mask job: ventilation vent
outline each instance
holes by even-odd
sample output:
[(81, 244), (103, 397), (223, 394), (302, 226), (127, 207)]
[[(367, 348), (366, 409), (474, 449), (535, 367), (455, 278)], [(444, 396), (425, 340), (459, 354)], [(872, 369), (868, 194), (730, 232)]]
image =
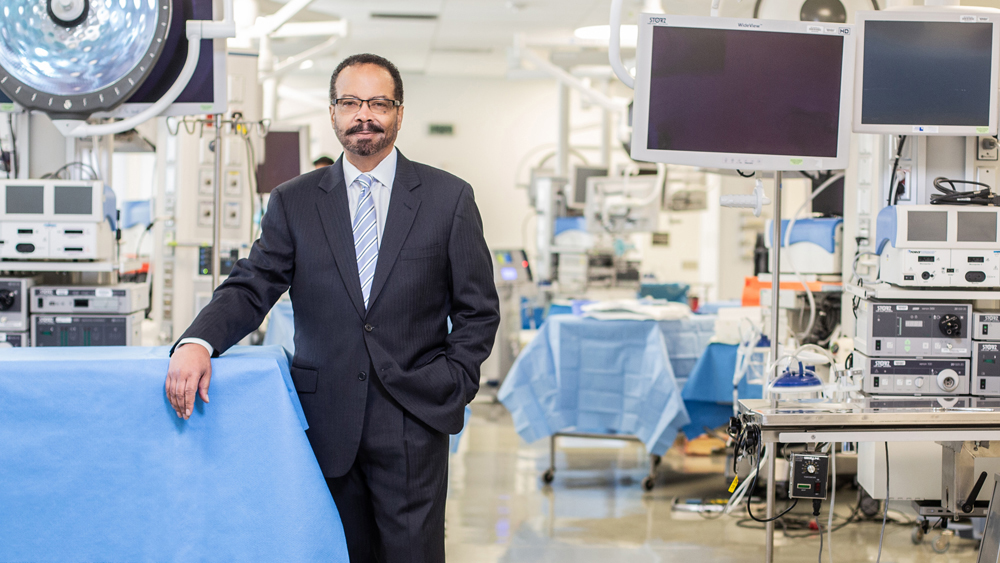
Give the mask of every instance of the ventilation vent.
[(371, 13), (370, 16), (373, 19), (388, 19), (412, 21), (425, 21), (438, 20), (438, 14), (416, 13)]

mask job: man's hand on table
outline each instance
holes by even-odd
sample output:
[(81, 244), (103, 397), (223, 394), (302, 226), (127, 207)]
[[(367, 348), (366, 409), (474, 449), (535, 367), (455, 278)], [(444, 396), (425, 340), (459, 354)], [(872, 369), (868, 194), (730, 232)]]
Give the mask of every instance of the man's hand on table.
[(197, 392), (205, 403), (209, 402), (208, 392), (211, 376), (211, 357), (208, 351), (201, 345), (190, 343), (178, 346), (170, 360), (165, 386), (167, 396), (178, 417), (189, 419), (194, 407)]

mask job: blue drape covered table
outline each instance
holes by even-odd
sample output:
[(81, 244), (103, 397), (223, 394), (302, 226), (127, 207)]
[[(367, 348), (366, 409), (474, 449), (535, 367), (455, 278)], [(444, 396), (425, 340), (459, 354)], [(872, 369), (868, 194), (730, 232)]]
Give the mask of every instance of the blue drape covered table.
[(348, 562), (341, 520), (304, 432), (305, 421), (289, 376), (285, 352), (279, 347), (235, 348), (214, 361), (209, 406), (199, 401), (189, 421), (178, 419), (164, 395), (164, 381), (168, 363), (168, 348), (37, 348), (0, 350), (0, 562), (123, 562)]
[(511, 413), (515, 428), (522, 438), (529, 442), (563, 431), (635, 435), (644, 443), (648, 453), (662, 455), (672, 445), (680, 428), (689, 423), (660, 326), (654, 321), (603, 321), (566, 315), (548, 317), (537, 335), (516, 360), (499, 391), (498, 398)]
[[(711, 343), (707, 348), (692, 371), (683, 389), (682, 396), (692, 422), (684, 427), (684, 433), (689, 439), (703, 434), (705, 428), (714, 429), (727, 423), (733, 412), (732, 406), (733, 394), (732, 382), (736, 366), (737, 346), (719, 343)], [(738, 385), (738, 396), (743, 399), (753, 399), (762, 397), (762, 387), (758, 385), (749, 385), (744, 377)]]

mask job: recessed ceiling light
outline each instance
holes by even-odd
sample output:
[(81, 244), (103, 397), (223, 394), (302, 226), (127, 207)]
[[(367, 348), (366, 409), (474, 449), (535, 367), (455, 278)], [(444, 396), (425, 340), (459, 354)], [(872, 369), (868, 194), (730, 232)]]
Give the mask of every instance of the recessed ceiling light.
[[(610, 43), (610, 25), (597, 25), (595, 26), (588, 26), (579, 28), (574, 31), (574, 36), (580, 39)], [(621, 36), (621, 45), (624, 47), (635, 47), (637, 44), (637, 37), (638, 29), (636, 25), (622, 25), (620, 34)]]
[(302, 62), (299, 66), (300, 71), (301, 70), (306, 70), (310, 69), (314, 67), (314, 61), (311, 59), (307, 59)]

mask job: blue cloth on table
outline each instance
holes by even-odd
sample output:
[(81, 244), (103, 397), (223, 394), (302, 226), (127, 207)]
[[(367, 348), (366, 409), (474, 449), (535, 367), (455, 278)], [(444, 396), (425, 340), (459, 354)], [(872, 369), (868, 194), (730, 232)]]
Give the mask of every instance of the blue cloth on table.
[(304, 432), (304, 418), (290, 378), (286, 353), (277, 347), (239, 347), (214, 360), (210, 406), (199, 401), (189, 421), (178, 419), (164, 393), (169, 348), (25, 348), (0, 350), (0, 547), (0, 561), (62, 562), (265, 561), (300, 562), (348, 562), (341, 520)]
[[(294, 336), (294, 315), (291, 301), (281, 301), (274, 305), (270, 314), (270, 318), (263, 343), (265, 346), (274, 345), (282, 346), (288, 351), (289, 355), (293, 355), (295, 351)], [(451, 453), (457, 452), (459, 442), (464, 432), (464, 425), (463, 430), (450, 438), (450, 449)], [(467, 404), (465, 412), (465, 421), (466, 425), (471, 415), (471, 409)], [(450, 330), (450, 318), (449, 320), (449, 332)]]
[[(719, 343), (710, 343), (688, 378), (682, 392), (685, 406), (691, 418), (691, 423), (684, 428), (685, 435), (692, 438), (704, 433), (704, 427), (714, 429), (727, 423), (732, 414), (732, 381), (734, 376), (738, 346)], [(748, 384), (745, 377), (738, 385), (738, 396), (744, 399), (753, 399), (762, 397), (762, 386)]]
[(680, 428), (689, 422), (674, 375), (660, 327), (655, 321), (605, 321), (564, 315), (549, 317), (537, 335), (516, 360), (499, 391), (498, 398), (511, 413), (516, 430), (523, 439), (529, 442), (563, 431), (635, 435), (644, 443), (648, 453), (662, 455), (672, 445)]
[(675, 302), (688, 303), (687, 299), (690, 288), (690, 284), (672, 283), (641, 283), (639, 293), (640, 297), (648, 296), (657, 299), (662, 299)]
[(659, 321), (659, 325), (663, 333), (674, 374), (679, 381), (687, 378), (713, 337), (716, 317), (706, 315), (704, 316), (693, 316), (689, 318), (677, 320)]

